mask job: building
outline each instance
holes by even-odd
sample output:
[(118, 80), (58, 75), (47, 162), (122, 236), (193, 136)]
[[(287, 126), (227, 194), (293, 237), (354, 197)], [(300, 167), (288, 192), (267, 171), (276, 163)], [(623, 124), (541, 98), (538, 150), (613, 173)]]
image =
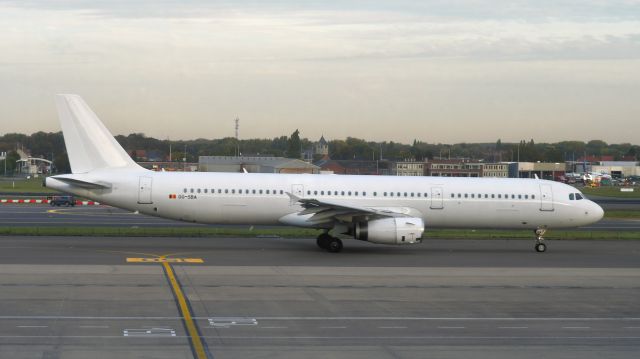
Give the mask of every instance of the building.
[(328, 142), (325, 140), (324, 136), (321, 136), (320, 140), (316, 143), (315, 143), (313, 147), (313, 151), (314, 155), (321, 156), (328, 156), (329, 152)]
[(428, 176), (455, 177), (482, 177), (483, 171), (483, 164), (477, 163), (471, 163), (466, 160), (454, 159), (434, 159), (425, 163), (426, 168), (425, 173)]
[(29, 157), (21, 159), (16, 161), (16, 169), (18, 173), (29, 175), (43, 174), (47, 174), (51, 173), (52, 165), (52, 161), (47, 160), (42, 158), (37, 158), (28, 156)]
[(279, 173), (300, 174), (304, 173), (315, 174), (321, 172), (319, 167), (301, 160), (281, 157), (241, 156), (200, 156), (198, 164), (199, 171), (208, 172), (241, 172), (246, 171), (252, 173)]
[(378, 161), (344, 160), (334, 160), (327, 158), (323, 158), (323, 159), (315, 163), (321, 171), (335, 174), (358, 175), (390, 175), (392, 171), (392, 167), (390, 162), (385, 160)]
[(509, 164), (505, 163), (480, 163), (482, 166), (482, 177), (509, 178)]
[(536, 176), (541, 179), (558, 180), (566, 174), (566, 164), (564, 163), (531, 162), (514, 162), (509, 164), (509, 177), (514, 178), (535, 178)]
[(155, 161), (151, 162), (147, 161), (142, 162), (137, 162), (137, 164), (144, 168), (155, 171), (162, 171), (185, 172), (194, 172), (198, 171), (198, 163), (188, 162), (175, 161), (171, 162), (165, 161)]
[(613, 178), (626, 178), (632, 176), (640, 176), (640, 167), (638, 162), (634, 161), (602, 161), (597, 164), (591, 165), (591, 172), (610, 174)]
[(425, 176), (425, 161), (405, 160), (406, 161), (396, 162), (395, 165), (395, 172), (397, 176)]

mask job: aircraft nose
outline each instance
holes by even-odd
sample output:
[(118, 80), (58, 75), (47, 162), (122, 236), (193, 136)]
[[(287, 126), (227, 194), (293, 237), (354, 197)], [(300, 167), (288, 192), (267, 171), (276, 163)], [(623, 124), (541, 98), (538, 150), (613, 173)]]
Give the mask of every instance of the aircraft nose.
[(592, 209), (590, 209), (589, 213), (592, 218), (594, 223), (599, 221), (603, 218), (604, 214), (604, 211), (601, 206), (593, 202), (592, 203)]

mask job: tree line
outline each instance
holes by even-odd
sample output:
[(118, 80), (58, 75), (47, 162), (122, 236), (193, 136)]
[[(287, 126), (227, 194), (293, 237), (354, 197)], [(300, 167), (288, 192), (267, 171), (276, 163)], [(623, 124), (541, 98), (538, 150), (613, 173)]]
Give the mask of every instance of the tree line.
[[(499, 139), (493, 143), (479, 143), (435, 144), (414, 140), (412, 144), (406, 144), (390, 141), (376, 142), (352, 137), (329, 141), (329, 158), (340, 160), (384, 160), (398, 161), (410, 159), (419, 161), (437, 158), (462, 158), (492, 162), (511, 161), (536, 162), (560, 162), (577, 160), (585, 155), (592, 156), (610, 155), (615, 160), (637, 157), (640, 152), (640, 146), (627, 143), (609, 144), (601, 140), (581, 141), (565, 141), (554, 143), (535, 143), (533, 139), (521, 141), (517, 143), (504, 143)], [(117, 140), (136, 160), (134, 150), (141, 150), (157, 154), (163, 159), (167, 159), (171, 150), (172, 161), (197, 162), (198, 156), (211, 155), (234, 156), (239, 152), (243, 155), (281, 156), (293, 158), (300, 158), (303, 151), (312, 148), (313, 141), (300, 137), (300, 131), (296, 130), (289, 136), (282, 136), (269, 139), (244, 139), (237, 141), (233, 136), (219, 139), (169, 140), (161, 140), (138, 133), (116, 136)], [(64, 173), (70, 170), (62, 133), (37, 132), (30, 135), (11, 133), (0, 136), (0, 151), (8, 152), (7, 169), (10, 174), (15, 167), (15, 162), (19, 157), (15, 150), (19, 146), (29, 150), (32, 156), (44, 158), (53, 161), (55, 173)]]

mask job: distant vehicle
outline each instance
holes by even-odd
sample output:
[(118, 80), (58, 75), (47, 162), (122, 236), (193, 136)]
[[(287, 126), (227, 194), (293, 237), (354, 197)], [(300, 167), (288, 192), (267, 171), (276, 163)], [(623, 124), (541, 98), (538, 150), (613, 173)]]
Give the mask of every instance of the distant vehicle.
[(75, 206), (75, 200), (74, 196), (64, 195), (61, 195), (57, 196), (50, 196), (47, 198), (51, 206)]

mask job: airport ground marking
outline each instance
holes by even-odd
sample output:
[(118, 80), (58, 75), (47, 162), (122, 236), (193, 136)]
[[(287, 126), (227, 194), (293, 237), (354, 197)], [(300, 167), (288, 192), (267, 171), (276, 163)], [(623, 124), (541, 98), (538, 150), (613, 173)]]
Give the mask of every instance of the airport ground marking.
[(205, 346), (195, 322), (186, 297), (183, 292), (173, 269), (170, 263), (165, 261), (161, 263), (168, 280), (173, 293), (178, 305), (178, 309), (182, 317), (194, 355), (196, 359), (209, 359), (208, 351)]
[(199, 258), (170, 258), (159, 257), (155, 258), (126, 258), (127, 263), (183, 263), (200, 264), (204, 263), (203, 259)]

